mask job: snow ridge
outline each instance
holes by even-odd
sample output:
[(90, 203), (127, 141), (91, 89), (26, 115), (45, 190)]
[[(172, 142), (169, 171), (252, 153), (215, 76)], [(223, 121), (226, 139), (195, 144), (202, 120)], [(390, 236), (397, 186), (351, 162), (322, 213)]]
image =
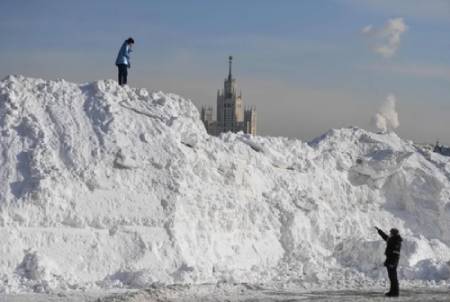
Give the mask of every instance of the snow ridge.
[(334, 129), (308, 143), (292, 139), (228, 133), (216, 138), (207, 135), (196, 108), (191, 102), (176, 95), (118, 86), (116, 82), (109, 80), (79, 85), (60, 80), (50, 81), (10, 75), (0, 82), (0, 230), (3, 243), (0, 249), (0, 290), (10, 291), (123, 287), (145, 287), (151, 284), (237, 282), (260, 283), (288, 282), (309, 288), (324, 285), (337, 288), (371, 285), (384, 279), (383, 258), (384, 244), (373, 229), (375, 225), (385, 229), (396, 226), (405, 238), (399, 276), (412, 281), (423, 280), (445, 284), (450, 283), (450, 159), (437, 154), (420, 151), (394, 133), (376, 134), (357, 128)]

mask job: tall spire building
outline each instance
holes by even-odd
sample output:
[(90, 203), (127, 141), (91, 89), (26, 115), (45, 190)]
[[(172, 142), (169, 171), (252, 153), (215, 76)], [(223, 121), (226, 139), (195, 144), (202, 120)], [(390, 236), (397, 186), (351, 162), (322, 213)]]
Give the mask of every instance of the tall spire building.
[(237, 132), (241, 131), (245, 133), (256, 135), (256, 108), (244, 108), (244, 103), (242, 99), (242, 93), (237, 94), (236, 81), (232, 75), (232, 55), (229, 58), (229, 71), (228, 76), (225, 80), (223, 90), (218, 90), (217, 95), (216, 121), (212, 121), (212, 107), (202, 107), (201, 112), (201, 118), (208, 132), (213, 135), (218, 135), (223, 132)]

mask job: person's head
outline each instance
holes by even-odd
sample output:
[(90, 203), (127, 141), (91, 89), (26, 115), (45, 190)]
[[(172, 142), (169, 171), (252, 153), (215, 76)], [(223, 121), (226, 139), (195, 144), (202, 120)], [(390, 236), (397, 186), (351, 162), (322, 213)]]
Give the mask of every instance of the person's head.
[(399, 235), (399, 230), (395, 228), (392, 228), (390, 231), (390, 235), (392, 236), (396, 236)]
[(133, 45), (134, 43), (134, 39), (131, 37), (129, 37), (126, 41), (128, 45)]

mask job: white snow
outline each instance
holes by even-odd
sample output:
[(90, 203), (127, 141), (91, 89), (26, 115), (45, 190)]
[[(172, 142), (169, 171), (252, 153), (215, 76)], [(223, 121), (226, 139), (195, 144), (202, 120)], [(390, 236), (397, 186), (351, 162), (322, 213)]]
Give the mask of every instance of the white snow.
[(404, 282), (445, 285), (450, 283), (450, 158), (423, 151), (393, 133), (376, 134), (357, 128), (334, 129), (309, 143), (280, 137), (263, 137), (229, 133), (216, 137), (208, 136), (193, 103), (176, 95), (118, 86), (111, 80), (79, 85), (60, 80), (52, 81), (10, 75), (0, 82), (0, 277), (0, 292), (45, 292), (56, 290), (133, 287), (143, 288), (156, 284), (250, 283), (289, 284), (303, 288), (359, 288), (384, 282), (386, 275), (383, 267), (385, 243), (379, 238), (373, 226), (386, 229), (397, 227), (404, 239), (399, 275)]

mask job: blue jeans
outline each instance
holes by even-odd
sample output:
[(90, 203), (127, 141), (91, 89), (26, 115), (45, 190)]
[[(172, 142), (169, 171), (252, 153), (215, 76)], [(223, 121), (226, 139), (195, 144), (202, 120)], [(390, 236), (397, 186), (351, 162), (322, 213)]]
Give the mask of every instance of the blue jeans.
[(119, 64), (117, 65), (118, 69), (118, 79), (119, 85), (121, 85), (122, 86), (127, 84), (128, 66), (125, 64)]

